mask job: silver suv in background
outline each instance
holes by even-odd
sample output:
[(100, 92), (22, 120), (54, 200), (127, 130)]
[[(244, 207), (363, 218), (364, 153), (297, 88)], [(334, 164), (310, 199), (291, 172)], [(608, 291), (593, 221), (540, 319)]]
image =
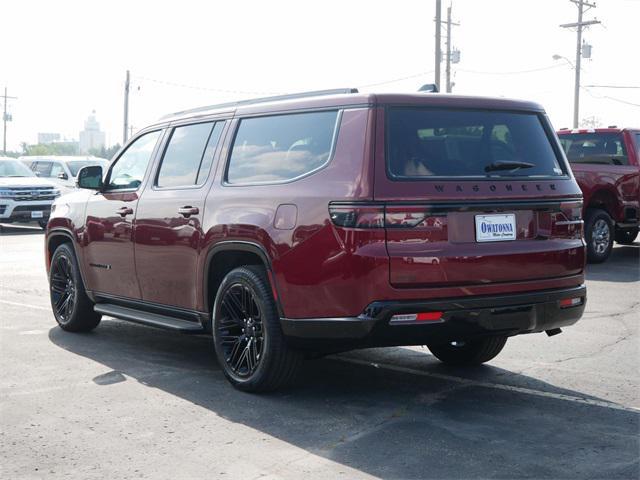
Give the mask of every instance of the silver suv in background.
[(45, 229), (51, 210), (51, 206), (55, 198), (60, 197), (60, 189), (51, 182), (37, 177), (33, 172), (17, 159), (6, 157), (0, 157), (0, 223), (31, 222), (36, 222)]
[(105, 172), (109, 164), (108, 160), (99, 157), (91, 156), (22, 156), (18, 159), (38, 175), (38, 177), (47, 179), (58, 186), (65, 193), (76, 188), (76, 178), (80, 169), (86, 166), (101, 166)]

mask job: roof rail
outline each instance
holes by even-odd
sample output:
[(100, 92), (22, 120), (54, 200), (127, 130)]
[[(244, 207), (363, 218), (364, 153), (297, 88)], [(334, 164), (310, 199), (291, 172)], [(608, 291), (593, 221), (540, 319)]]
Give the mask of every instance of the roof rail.
[(341, 94), (347, 94), (358, 93), (357, 88), (340, 88), (338, 89), (333, 89), (312, 91), (266, 97), (229, 102), (184, 110), (162, 116), (161, 120), (176, 116), (201, 112), (216, 109), (228, 107), (234, 107), (283, 100), (296, 99), (309, 97), (322, 96)]

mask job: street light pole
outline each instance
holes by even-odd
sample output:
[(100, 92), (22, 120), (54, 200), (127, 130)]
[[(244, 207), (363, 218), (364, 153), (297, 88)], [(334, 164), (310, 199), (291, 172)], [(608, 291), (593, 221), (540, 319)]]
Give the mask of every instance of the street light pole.
[(128, 69), (126, 72), (126, 76), (124, 94), (124, 115), (123, 138), (123, 146), (127, 142), (128, 136), (128, 125), (129, 103), (130, 77), (130, 73)]

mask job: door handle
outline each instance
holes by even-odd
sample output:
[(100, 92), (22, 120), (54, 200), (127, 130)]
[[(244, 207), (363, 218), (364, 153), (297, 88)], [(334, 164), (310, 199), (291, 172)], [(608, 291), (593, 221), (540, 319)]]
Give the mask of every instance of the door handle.
[(129, 207), (121, 207), (121, 208), (117, 210), (117, 212), (120, 216), (124, 217), (127, 215), (133, 214), (133, 209)]
[(186, 206), (178, 209), (178, 213), (182, 215), (186, 218), (187, 218), (192, 215), (196, 215), (199, 213), (199, 209), (196, 207)]

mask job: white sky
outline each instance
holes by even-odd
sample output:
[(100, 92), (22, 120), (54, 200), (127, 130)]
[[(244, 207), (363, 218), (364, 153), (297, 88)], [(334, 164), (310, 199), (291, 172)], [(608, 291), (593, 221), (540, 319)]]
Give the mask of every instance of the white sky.
[[(8, 104), (14, 120), (8, 127), (8, 149), (18, 149), (21, 141), (35, 144), (38, 132), (57, 132), (75, 139), (93, 108), (110, 144), (122, 141), (123, 85), (126, 68), (133, 75), (130, 111), (131, 124), (140, 129), (163, 114), (178, 110), (269, 93), (284, 93), (339, 87), (358, 87), (434, 71), (435, 0), (355, 1), (314, 0), (136, 1), (8, 0), (2, 1), (0, 87), (7, 86), (14, 99)], [(576, 21), (577, 7), (568, 0), (453, 0), (453, 18), (462, 25), (454, 28), (453, 45), (462, 51), (462, 61), (455, 66), (454, 93), (529, 98), (544, 104), (555, 127), (571, 126), (573, 103), (573, 70), (563, 61), (553, 61), (554, 53), (575, 59), (575, 34), (557, 25)], [(588, 28), (584, 37), (593, 46), (592, 59), (583, 61), (583, 85), (640, 85), (640, 66), (638, 44), (640, 0), (600, 0), (585, 18), (597, 17), (604, 24)], [(640, 126), (640, 89), (592, 89), (581, 91), (581, 118), (597, 116), (604, 125)], [(433, 72), (404, 80), (359, 89), (363, 91), (415, 91), (422, 83), (433, 83)], [(148, 78), (205, 88), (258, 94), (200, 90), (155, 83)], [(537, 72), (500, 74), (550, 67)], [(443, 0), (443, 17), (449, 1)]]

